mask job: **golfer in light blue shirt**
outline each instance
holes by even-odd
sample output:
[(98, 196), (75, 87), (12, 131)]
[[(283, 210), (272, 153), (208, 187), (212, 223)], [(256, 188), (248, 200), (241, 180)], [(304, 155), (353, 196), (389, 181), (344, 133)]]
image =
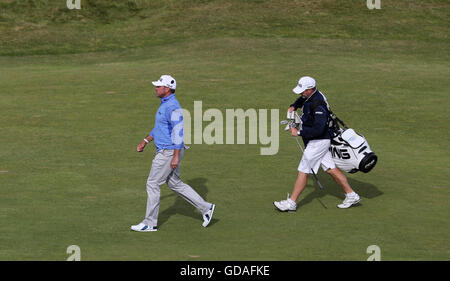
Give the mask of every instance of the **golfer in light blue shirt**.
[(206, 227), (211, 221), (216, 204), (206, 202), (193, 188), (181, 181), (180, 176), (180, 162), (184, 155), (183, 128), (183, 119), (181, 107), (175, 96), (176, 82), (174, 78), (168, 75), (162, 75), (159, 80), (151, 83), (155, 86), (156, 96), (162, 100), (155, 117), (155, 125), (153, 129), (149, 134), (137, 147), (137, 152), (142, 152), (147, 144), (153, 140), (156, 147), (156, 153), (148, 179), (146, 187), (148, 195), (146, 213), (142, 222), (136, 225), (132, 225), (130, 230), (144, 232), (157, 231), (157, 224), (159, 211), (160, 197), (160, 185), (166, 183), (175, 192), (199, 210), (203, 218), (203, 222), (202, 226)]

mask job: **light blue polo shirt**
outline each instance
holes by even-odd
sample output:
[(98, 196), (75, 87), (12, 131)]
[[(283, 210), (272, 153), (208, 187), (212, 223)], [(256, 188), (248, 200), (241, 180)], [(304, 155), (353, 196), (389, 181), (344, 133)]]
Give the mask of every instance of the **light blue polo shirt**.
[(157, 111), (155, 118), (155, 124), (153, 130), (148, 134), (153, 137), (154, 141), (157, 151), (164, 149), (180, 149), (184, 147), (183, 136), (183, 120), (182, 109), (174, 93), (166, 97), (161, 99), (161, 104)]

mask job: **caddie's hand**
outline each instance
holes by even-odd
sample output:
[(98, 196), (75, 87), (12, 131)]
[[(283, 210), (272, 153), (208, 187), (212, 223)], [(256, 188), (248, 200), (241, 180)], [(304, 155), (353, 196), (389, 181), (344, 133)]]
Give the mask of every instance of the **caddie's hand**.
[(298, 132), (299, 130), (293, 127), (290, 128), (292, 136), (298, 136)]
[(175, 169), (178, 165), (179, 157), (176, 155), (174, 155), (171, 161), (170, 165), (172, 169)]
[(296, 110), (295, 109), (292, 105), (290, 108), (289, 106), (288, 112), (292, 112)]
[(142, 141), (137, 147), (137, 152), (142, 152), (144, 149), (147, 143), (144, 141)]

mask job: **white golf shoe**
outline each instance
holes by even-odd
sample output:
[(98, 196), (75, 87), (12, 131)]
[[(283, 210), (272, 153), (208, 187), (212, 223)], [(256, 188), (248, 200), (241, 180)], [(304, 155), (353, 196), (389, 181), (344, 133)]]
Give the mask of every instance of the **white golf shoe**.
[(131, 230), (141, 232), (152, 232), (157, 231), (157, 227), (155, 226), (151, 227), (143, 223), (139, 223), (141, 224), (131, 226)]
[(203, 215), (203, 222), (202, 226), (204, 227), (208, 226), (208, 225), (210, 222), (213, 216), (213, 215), (215, 208), (215, 204), (211, 204), (211, 206), (209, 210), (204, 214)]
[(289, 199), (289, 193), (286, 200), (278, 201), (273, 202), (273, 203), (278, 210), (284, 212), (295, 212), (296, 210), (296, 203)]
[(359, 195), (355, 193), (355, 194), (351, 196), (347, 196), (347, 194), (342, 204), (337, 205), (338, 208), (348, 208), (360, 202), (361, 199), (360, 199)]

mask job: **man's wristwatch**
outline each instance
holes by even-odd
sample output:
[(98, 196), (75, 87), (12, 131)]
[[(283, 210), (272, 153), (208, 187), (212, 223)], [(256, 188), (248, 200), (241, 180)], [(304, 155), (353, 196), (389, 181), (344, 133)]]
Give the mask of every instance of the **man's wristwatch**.
[(142, 139), (148, 144), (149, 142), (146, 138)]

